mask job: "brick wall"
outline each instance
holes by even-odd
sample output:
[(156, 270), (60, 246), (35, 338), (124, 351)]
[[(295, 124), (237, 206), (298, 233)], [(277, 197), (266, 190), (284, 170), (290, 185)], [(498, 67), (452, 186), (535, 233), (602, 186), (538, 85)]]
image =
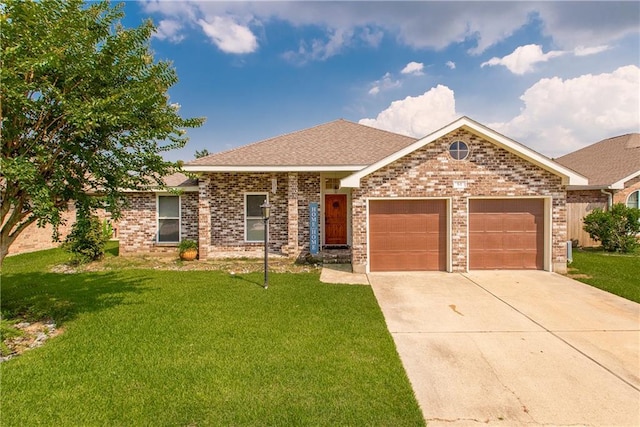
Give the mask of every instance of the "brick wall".
[(627, 181), (625, 184), (625, 188), (614, 193), (613, 199), (613, 203), (622, 203), (626, 204), (628, 196), (635, 191), (640, 190), (640, 176)]
[[(454, 271), (465, 271), (467, 267), (467, 209), (469, 197), (486, 196), (551, 196), (553, 225), (552, 261), (557, 272), (566, 266), (566, 217), (565, 194), (560, 178), (507, 151), (463, 130), (459, 130), (447, 135), (362, 179), (360, 188), (353, 189), (352, 196), (353, 228), (353, 262), (355, 270), (363, 270), (367, 262), (366, 217), (366, 199), (370, 197), (451, 197), (452, 211), (452, 267)], [(455, 140), (462, 140), (469, 144), (471, 152), (467, 160), (460, 161), (452, 160), (448, 153), (449, 144)], [(461, 190), (453, 189), (453, 180), (467, 180), (467, 188)]]
[(50, 224), (43, 227), (39, 227), (34, 223), (27, 227), (13, 242), (9, 249), (9, 255), (13, 255), (58, 247), (69, 233), (75, 220), (76, 211), (74, 203), (70, 202), (68, 205), (68, 210), (62, 213), (62, 217), (65, 222), (58, 229), (60, 241), (53, 241), (52, 237), (53, 233), (53, 228)]
[[(65, 222), (58, 227), (59, 241), (53, 241), (53, 228), (50, 224), (43, 227), (38, 227), (36, 222), (30, 225), (20, 234), (12, 244), (9, 250), (9, 255), (17, 255), (17, 254), (49, 249), (57, 247), (65, 240), (76, 220), (76, 210), (74, 202), (69, 202), (66, 210), (61, 215)], [(94, 212), (101, 220), (110, 219), (110, 214), (101, 209)], [(113, 223), (114, 232), (117, 232), (118, 223)]]
[[(156, 243), (157, 226), (156, 213), (157, 193), (131, 193), (127, 196), (128, 206), (122, 212), (122, 216), (118, 224), (118, 234), (120, 242), (120, 255), (147, 253), (177, 255), (176, 244), (160, 244)], [(181, 194), (181, 235), (182, 239), (198, 240), (198, 192), (190, 192)]]
[[(268, 193), (268, 199), (271, 206), (271, 212), (269, 236), (269, 246), (271, 251), (281, 252), (283, 247), (288, 244), (287, 224), (288, 210), (287, 193), (288, 189), (288, 177), (286, 173), (213, 173), (207, 175), (210, 180), (211, 240), (210, 255), (214, 257), (224, 255), (230, 252), (258, 253), (263, 247), (262, 243), (245, 242), (245, 219), (244, 206), (246, 193)], [(272, 193), (273, 187), (272, 179), (276, 179), (276, 192)]]
[[(298, 209), (299, 227), (298, 240), (299, 248), (301, 253), (308, 253), (310, 249), (309, 242), (310, 242), (309, 229), (309, 203), (316, 202), (321, 204), (320, 185), (321, 185), (319, 173), (300, 173), (298, 185)], [(318, 236), (318, 241), (321, 242), (320, 236)], [(318, 227), (319, 233), (322, 227)]]

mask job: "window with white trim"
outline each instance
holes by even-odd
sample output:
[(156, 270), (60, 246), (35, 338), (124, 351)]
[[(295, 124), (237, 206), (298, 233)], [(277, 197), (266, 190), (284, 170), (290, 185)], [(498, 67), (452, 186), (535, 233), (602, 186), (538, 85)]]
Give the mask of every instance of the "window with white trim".
[(245, 241), (250, 242), (264, 242), (264, 222), (262, 216), (262, 210), (261, 205), (268, 201), (268, 193), (247, 193), (245, 196), (245, 206), (244, 210), (245, 214)]
[(630, 208), (640, 208), (640, 190), (636, 190), (638, 191), (633, 192), (628, 196), (626, 205)]
[(168, 195), (158, 195), (157, 202), (157, 243), (176, 243), (180, 242), (180, 231), (181, 227), (180, 212), (180, 196)]

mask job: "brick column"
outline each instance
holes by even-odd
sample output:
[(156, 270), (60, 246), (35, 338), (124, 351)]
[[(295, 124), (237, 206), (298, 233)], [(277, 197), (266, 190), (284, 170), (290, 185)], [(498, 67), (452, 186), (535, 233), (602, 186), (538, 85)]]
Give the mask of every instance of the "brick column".
[(211, 179), (210, 175), (205, 175), (199, 179), (198, 221), (199, 260), (207, 260), (210, 252), (211, 244)]
[(288, 174), (287, 198), (288, 206), (288, 216), (287, 214), (288, 222), (288, 233), (287, 252), (290, 257), (297, 257), (299, 252), (298, 239), (299, 227), (298, 204), (298, 175), (295, 171)]

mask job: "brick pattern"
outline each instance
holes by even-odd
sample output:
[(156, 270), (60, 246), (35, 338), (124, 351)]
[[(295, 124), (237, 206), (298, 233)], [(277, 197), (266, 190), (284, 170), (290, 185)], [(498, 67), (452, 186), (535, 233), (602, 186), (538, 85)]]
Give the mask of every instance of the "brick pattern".
[[(213, 173), (208, 175), (209, 183), (211, 219), (211, 247), (210, 252), (214, 257), (216, 252), (255, 252), (263, 247), (263, 243), (245, 242), (245, 219), (244, 206), (246, 193), (268, 193), (269, 202), (272, 206), (271, 213), (269, 235), (269, 245), (270, 251), (279, 252), (288, 244), (287, 228), (288, 224), (288, 175), (284, 173)], [(272, 191), (273, 178), (277, 181), (275, 195)]]
[[(567, 191), (567, 204), (576, 203), (584, 203), (593, 204), (593, 207), (605, 207), (608, 200), (608, 195), (604, 194), (599, 190), (573, 190), (571, 191)], [(590, 207), (589, 211), (593, 209)]]
[(14, 241), (10, 246), (8, 255), (13, 255), (30, 252), (54, 248), (59, 246), (64, 240), (69, 233), (75, 220), (76, 211), (74, 203), (70, 202), (66, 211), (61, 214), (64, 223), (58, 227), (59, 237), (60, 241), (54, 241), (52, 237), (53, 235), (53, 228), (50, 224), (43, 227), (38, 227), (37, 223), (33, 223), (24, 230)]
[[(299, 207), (298, 212), (299, 224), (298, 243), (300, 253), (308, 253), (310, 249), (309, 220), (309, 203), (314, 202), (321, 204), (321, 182), (319, 173), (300, 173), (298, 185), (298, 203)], [(319, 225), (318, 229), (320, 234), (321, 227)], [(320, 236), (317, 236), (321, 242)], [(318, 221), (322, 221), (319, 217)]]
[(210, 256), (211, 242), (211, 208), (210, 204), (211, 200), (211, 176), (204, 176), (199, 182), (198, 220), (199, 230), (198, 238), (199, 250), (199, 259), (205, 260)]
[[(467, 233), (468, 201), (469, 197), (548, 196), (552, 196), (553, 240), (552, 261), (555, 269), (561, 270), (566, 258), (566, 219), (565, 192), (560, 178), (493, 144), (463, 130), (457, 130), (410, 154), (362, 179), (360, 188), (353, 189), (352, 196), (353, 228), (353, 248), (352, 252), (354, 269), (362, 270), (367, 262), (366, 199), (372, 197), (416, 197), (451, 198), (452, 210), (452, 271), (465, 271), (467, 267)], [(461, 139), (469, 144), (471, 152), (467, 160), (460, 161), (453, 160), (448, 153), (449, 143)], [(453, 180), (467, 180), (467, 188), (461, 190), (453, 188)]]
[[(122, 255), (137, 253), (149, 253), (173, 255), (177, 254), (176, 244), (162, 244), (156, 243), (157, 226), (156, 217), (156, 207), (157, 195), (153, 193), (132, 193), (127, 197), (129, 205), (122, 212), (122, 216), (118, 224), (119, 229), (120, 251)], [(189, 192), (181, 195), (181, 239), (187, 239), (198, 240), (198, 193)]]
[(626, 204), (627, 199), (632, 192), (640, 190), (640, 176), (628, 181), (624, 183), (625, 188), (616, 192), (613, 197), (613, 203), (622, 203)]
[[(53, 235), (53, 228), (50, 224), (43, 227), (39, 227), (34, 223), (27, 227), (14, 241), (9, 249), (9, 255), (18, 255), (16, 254), (38, 251), (58, 247), (67, 237), (76, 219), (76, 208), (74, 202), (68, 202), (67, 210), (61, 213), (64, 223), (58, 227), (59, 241), (54, 241), (52, 237)], [(110, 221), (111, 215), (100, 208), (94, 213), (99, 217), (101, 221), (106, 219)], [(118, 223), (111, 222), (114, 230), (115, 237), (117, 237), (118, 229)]]
[(294, 172), (288, 174), (288, 185), (287, 194), (288, 204), (287, 208), (288, 218), (288, 223), (287, 227), (288, 231), (288, 240), (286, 249), (286, 253), (297, 257), (299, 253), (299, 244), (298, 240), (299, 228), (299, 215), (298, 211), (299, 207), (298, 202), (298, 174)]

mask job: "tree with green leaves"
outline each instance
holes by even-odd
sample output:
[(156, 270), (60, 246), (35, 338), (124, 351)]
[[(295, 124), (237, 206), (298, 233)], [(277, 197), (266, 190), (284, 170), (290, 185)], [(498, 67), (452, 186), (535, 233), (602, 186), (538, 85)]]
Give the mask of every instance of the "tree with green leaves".
[(108, 2), (88, 3), (78, 0), (23, 1), (9, 0), (0, 5), (0, 86), (1, 120), (0, 191), (1, 201), (0, 264), (14, 240), (30, 224), (51, 224), (56, 228), (69, 201), (75, 201), (79, 206), (104, 207), (116, 218), (124, 201), (122, 190), (142, 188), (152, 183), (162, 186), (162, 176), (172, 172), (176, 165), (163, 159), (162, 154), (169, 150), (183, 147), (187, 140), (185, 129), (200, 126), (205, 120), (201, 118), (181, 118), (178, 105), (169, 102), (168, 89), (178, 81), (174, 68), (168, 61), (155, 61), (149, 44), (155, 27), (149, 20), (136, 28), (124, 28), (120, 22), (123, 17), (122, 5), (112, 7)]
[(206, 148), (200, 151), (198, 150), (195, 151), (195, 157), (196, 159), (208, 156), (210, 155), (209, 151)]

